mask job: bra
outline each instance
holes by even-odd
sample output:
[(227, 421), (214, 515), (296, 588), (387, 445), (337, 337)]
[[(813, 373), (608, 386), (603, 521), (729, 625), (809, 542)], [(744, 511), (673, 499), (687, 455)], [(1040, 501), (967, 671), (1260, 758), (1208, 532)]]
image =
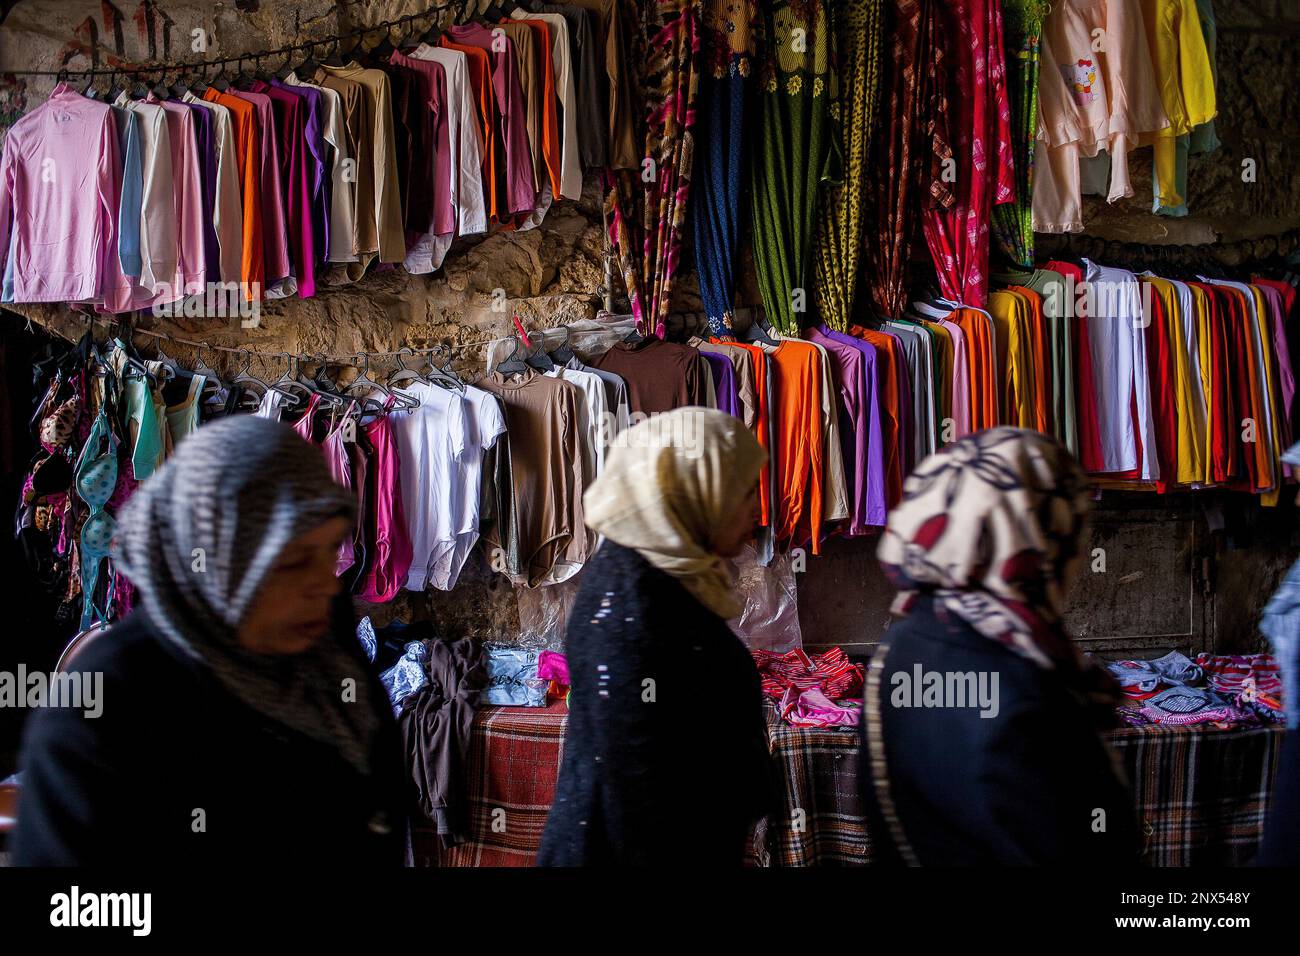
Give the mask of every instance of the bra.
[(81, 629), (89, 628), (96, 620), (103, 622), (108, 620), (107, 608), (112, 606), (114, 594), (114, 582), (111, 568), (106, 602), (103, 608), (96, 605), (94, 598), (100, 569), (109, 557), (113, 534), (116, 528), (115, 520), (105, 507), (113, 495), (118, 479), (117, 439), (109, 426), (106, 401), (101, 407), (81, 452), (75, 471), (75, 488), (78, 496), (90, 506), (90, 513), (83, 524), (80, 536), (81, 583), (83, 594)]

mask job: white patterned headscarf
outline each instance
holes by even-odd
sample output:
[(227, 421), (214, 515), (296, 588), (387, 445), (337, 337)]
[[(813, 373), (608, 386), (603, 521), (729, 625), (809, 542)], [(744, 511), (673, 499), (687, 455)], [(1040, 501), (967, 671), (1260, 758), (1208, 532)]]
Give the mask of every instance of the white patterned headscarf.
[[(239, 645), (236, 632), (280, 554), (291, 540), (332, 518), (353, 516), (354, 498), (331, 479), (323, 454), (283, 423), (241, 415), (204, 426), (179, 445), (174, 456), (136, 491), (119, 516), (115, 552), (119, 567), (138, 591), (143, 609), (162, 636), (211, 669), (217, 680), (246, 705), (274, 720), (337, 749), (356, 768), (366, 773), (377, 719), (367, 697), (367, 681), (361, 664), (331, 635), (303, 653), (283, 658), (250, 652)], [(357, 691), (355, 703), (343, 701), (343, 679), (353, 678)]]
[(969, 435), (924, 459), (906, 481), (903, 500), (891, 513), (877, 552), (883, 570), (900, 591), (891, 610), (900, 617), (908, 613), (920, 594), (932, 597), (938, 617), (952, 616), (1038, 665), (1083, 685), (1096, 703), (1118, 702), (1117, 685), (1081, 655), (1062, 625), (1068, 586), (1081, 559), (1081, 541), (1089, 504), (1087, 480), (1069, 453), (1050, 436), (1024, 429), (1000, 427)]

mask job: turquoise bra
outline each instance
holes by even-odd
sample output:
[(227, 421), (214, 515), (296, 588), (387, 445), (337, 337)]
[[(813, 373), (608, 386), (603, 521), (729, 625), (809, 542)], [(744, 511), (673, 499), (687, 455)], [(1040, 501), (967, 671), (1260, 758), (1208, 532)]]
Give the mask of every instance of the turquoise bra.
[(97, 621), (106, 622), (114, 597), (114, 575), (110, 564), (106, 602), (102, 609), (95, 604), (94, 597), (101, 568), (109, 557), (111, 541), (116, 525), (114, 518), (105, 509), (115, 490), (118, 474), (117, 448), (119, 442), (109, 426), (106, 400), (100, 409), (78, 459), (75, 472), (75, 485), (78, 496), (90, 507), (90, 513), (83, 524), (80, 536), (81, 583), (83, 594), (83, 609), (80, 628), (84, 630)]

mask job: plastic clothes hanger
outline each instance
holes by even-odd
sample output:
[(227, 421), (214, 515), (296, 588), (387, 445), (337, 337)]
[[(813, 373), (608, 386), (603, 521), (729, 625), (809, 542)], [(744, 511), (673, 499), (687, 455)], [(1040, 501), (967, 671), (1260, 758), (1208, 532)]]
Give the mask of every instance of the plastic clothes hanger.
[(549, 354), (554, 363), (561, 366), (566, 365), (576, 357), (571, 347), (571, 331), (566, 325), (563, 330), (564, 332), (564, 340), (555, 348), (550, 350)]
[(511, 336), (515, 344), (510, 354), (506, 360), (497, 364), (495, 370), (503, 375), (507, 376), (526, 372), (529, 367), (525, 360), (522, 340), (517, 336)]
[[(360, 357), (363, 361), (360, 374), (344, 388), (342, 394), (351, 397), (354, 389), (367, 389), (376, 391), (387, 398), (393, 398), (396, 404), (409, 410), (419, 407), (419, 401), (413, 397), (394, 392), (389, 388), (371, 379), (368, 373), (370, 357), (369, 353), (362, 352), (354, 354), (353, 359)], [(365, 411), (377, 414), (384, 410), (384, 403), (378, 402), (364, 395), (358, 400), (363, 403)]]

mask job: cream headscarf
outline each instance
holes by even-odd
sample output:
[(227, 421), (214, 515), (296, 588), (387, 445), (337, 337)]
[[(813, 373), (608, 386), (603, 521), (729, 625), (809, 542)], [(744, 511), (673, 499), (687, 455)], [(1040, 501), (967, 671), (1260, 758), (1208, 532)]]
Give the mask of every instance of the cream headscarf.
[(635, 550), (656, 567), (675, 577), (703, 604), (724, 619), (737, 616), (743, 608), (732, 588), (732, 578), (724, 559), (712, 552), (715, 539), (748, 495), (768, 455), (740, 419), (714, 409), (692, 406), (654, 416), (618, 434), (601, 474), (585, 492), (583, 503), (587, 525), (616, 543)]

